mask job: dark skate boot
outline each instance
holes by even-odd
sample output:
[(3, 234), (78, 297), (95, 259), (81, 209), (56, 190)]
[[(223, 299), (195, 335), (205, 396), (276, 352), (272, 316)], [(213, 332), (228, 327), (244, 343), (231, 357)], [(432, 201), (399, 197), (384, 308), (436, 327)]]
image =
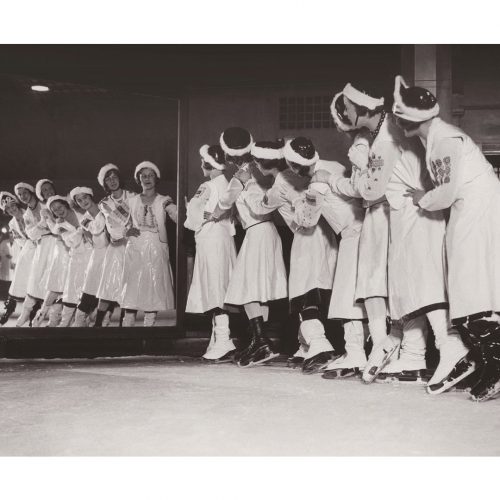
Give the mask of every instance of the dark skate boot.
[(4, 302), (4, 306), (5, 310), (0, 318), (0, 325), (4, 325), (8, 320), (15, 310), (16, 308), (17, 302), (13, 297), (9, 295), (8, 299)]
[(42, 302), (41, 300), (37, 300), (33, 308), (30, 313), (29, 320), (29, 326), (31, 327), (37, 313), (41, 308), (42, 306)]
[(264, 333), (264, 325), (262, 316), (250, 319), (250, 324), (253, 336), (250, 345), (242, 354), (239, 358), (238, 363), (238, 367), (249, 367), (262, 364), (280, 355), (275, 352), (271, 343)]
[(500, 324), (492, 325), (488, 329), (482, 336), (483, 344), (481, 348), (482, 367), (477, 384), (473, 386), (470, 392), (472, 401), (481, 402), (494, 398), (500, 391)]

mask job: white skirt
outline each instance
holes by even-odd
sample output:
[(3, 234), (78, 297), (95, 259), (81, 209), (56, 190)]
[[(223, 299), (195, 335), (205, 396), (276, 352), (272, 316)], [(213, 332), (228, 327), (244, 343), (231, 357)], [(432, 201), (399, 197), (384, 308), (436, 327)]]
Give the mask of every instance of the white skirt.
[(138, 310), (150, 312), (155, 311), (173, 310), (175, 306), (172, 273), (169, 258), (168, 244), (160, 241), (157, 233), (142, 231), (139, 237), (130, 237), (126, 246), (122, 280), (123, 286), (123, 294), (119, 302), (122, 308)]
[(52, 292), (63, 293), (66, 281), (68, 270), (70, 256), (69, 255), (69, 250), (62, 240), (58, 238), (56, 244), (50, 263), (48, 277), (47, 275), (46, 289)]
[(338, 247), (334, 232), (322, 217), (316, 226), (305, 231), (295, 233), (291, 248), (289, 286), (289, 299), (299, 297), (310, 291), (318, 288), (328, 290), (332, 290), (337, 261)]
[(102, 277), (103, 265), (106, 254), (107, 247), (97, 248), (94, 247), (91, 254), (85, 274), (83, 288), (83, 293), (94, 296), (97, 296), (98, 287)]
[(498, 218), (500, 211), (500, 183), (493, 173), (487, 173), (478, 177), (468, 184), (460, 188), (459, 198), (452, 206), (446, 234), (446, 245), (448, 264), (448, 292), (450, 304), (450, 317), (454, 319), (486, 311), (500, 311), (500, 224)]
[(74, 248), (70, 252), (70, 256), (67, 275), (62, 299), (64, 303), (74, 304), (78, 304), (81, 297), (86, 269), (89, 261), (92, 250), (90, 246), (89, 248), (78, 248), (76, 252)]
[(38, 240), (36, 249), (34, 255), (29, 278), (28, 281), (27, 293), (35, 298), (44, 299), (47, 291), (45, 285), (48, 279), (49, 268), (50, 260), (53, 254), (58, 239), (52, 235), (46, 235)]
[(264, 303), (275, 300), (287, 298), (287, 286), (286, 271), (283, 259), (281, 240), (274, 224), (270, 221), (266, 221), (254, 225), (248, 228), (231, 276), (225, 299), (226, 304), (243, 305), (252, 302), (260, 302)]
[(111, 243), (106, 247), (106, 251), (102, 267), (102, 271), (96, 295), (100, 299), (120, 303), (123, 290), (122, 278), (123, 276), (123, 269), (125, 257), (126, 242), (116, 244)]
[(356, 287), (356, 301), (364, 300), (371, 297), (388, 297), (388, 281), (387, 277), (389, 234), (389, 203), (385, 201), (366, 209), (366, 212), (360, 236), (357, 280)]
[(33, 241), (28, 239), (24, 243), (18, 255), (13, 277), (9, 290), (9, 295), (18, 298), (23, 298), (26, 296), (31, 268), (36, 249), (36, 245)]
[(327, 318), (334, 319), (359, 320), (366, 318), (366, 313), (364, 305), (355, 301), (355, 295), (357, 276), (360, 231), (353, 230), (351, 231), (347, 230), (342, 233), (342, 238), (340, 242), (337, 263), (333, 285), (332, 294)]
[(414, 206), (412, 200), (408, 199), (400, 210), (390, 209), (390, 240), (388, 258), (388, 283), (390, 316), (394, 320), (399, 320), (418, 313), (421, 309), (431, 310), (447, 307), (445, 251), (445, 238), (446, 224), (443, 213), (439, 211), (434, 212), (424, 211)]
[(213, 224), (207, 232), (203, 230), (196, 238), (196, 253), (192, 280), (186, 304), (186, 313), (202, 313), (217, 308), (223, 308), (226, 294), (231, 275), (236, 261), (236, 252), (234, 240), (229, 231), (228, 227), (221, 224)]

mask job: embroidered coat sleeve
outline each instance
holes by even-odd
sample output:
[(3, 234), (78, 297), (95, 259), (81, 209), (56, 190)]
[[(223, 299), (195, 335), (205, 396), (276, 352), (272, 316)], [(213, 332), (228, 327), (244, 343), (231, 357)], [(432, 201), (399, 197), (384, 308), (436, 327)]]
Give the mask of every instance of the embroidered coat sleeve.
[(441, 141), (437, 146), (431, 157), (431, 167), (433, 182), (436, 187), (425, 194), (419, 201), (419, 206), (424, 209), (431, 211), (444, 209), (449, 207), (453, 204), (457, 197), (458, 190), (460, 186), (461, 170), (461, 157), (463, 144), (461, 138), (448, 138)]
[(26, 234), (31, 240), (36, 241), (40, 239), (42, 235), (47, 234), (47, 227), (43, 219), (37, 222), (33, 215), (27, 212), (24, 214), (25, 226)]
[(401, 152), (395, 143), (390, 141), (385, 141), (378, 144), (376, 150), (370, 152), (368, 166), (365, 170), (360, 171), (357, 181), (357, 188), (362, 198), (369, 201), (374, 201), (384, 197), (388, 183), (393, 171), (394, 166), (401, 156)]
[(188, 230), (197, 231), (202, 225), (204, 221), (209, 218), (209, 214), (205, 212), (205, 207), (210, 197), (211, 193), (210, 187), (207, 183), (203, 183), (188, 203), (186, 212), (188, 213), (184, 225)]

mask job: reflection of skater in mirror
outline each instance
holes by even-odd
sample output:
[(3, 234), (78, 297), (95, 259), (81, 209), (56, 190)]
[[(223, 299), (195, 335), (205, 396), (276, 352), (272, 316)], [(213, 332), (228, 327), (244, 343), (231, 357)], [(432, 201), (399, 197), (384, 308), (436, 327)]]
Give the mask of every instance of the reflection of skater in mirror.
[(129, 201), (131, 226), (127, 232), (128, 239), (125, 251), (125, 257), (122, 280), (123, 288), (120, 305), (126, 310), (123, 321), (123, 326), (134, 326), (136, 315), (138, 310), (144, 311), (144, 326), (155, 326), (157, 312), (174, 309), (175, 305), (174, 297), (172, 272), (170, 264), (166, 225), (166, 216), (170, 217), (173, 221), (177, 223), (177, 208), (171, 197), (162, 195), (157, 192), (157, 187), (160, 177), (160, 171), (154, 163), (145, 161), (136, 166), (134, 178), (142, 188), (142, 193), (132, 197)]

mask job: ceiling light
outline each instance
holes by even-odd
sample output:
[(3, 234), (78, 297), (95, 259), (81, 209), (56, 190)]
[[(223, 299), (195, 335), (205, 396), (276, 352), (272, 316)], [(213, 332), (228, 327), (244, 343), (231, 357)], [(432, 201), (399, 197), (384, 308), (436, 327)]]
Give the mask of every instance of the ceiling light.
[(42, 85), (32, 85), (31, 88), (31, 90), (41, 92), (45, 92), (50, 90), (49, 87)]

